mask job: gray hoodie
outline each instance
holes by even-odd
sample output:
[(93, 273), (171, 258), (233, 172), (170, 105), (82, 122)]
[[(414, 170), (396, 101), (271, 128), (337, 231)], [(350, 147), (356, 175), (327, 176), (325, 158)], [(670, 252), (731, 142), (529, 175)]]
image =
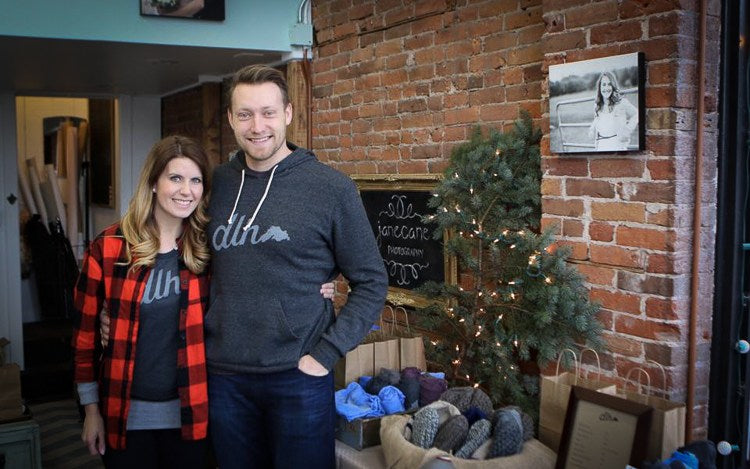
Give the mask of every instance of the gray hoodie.
[[(206, 353), (209, 372), (218, 373), (282, 371), (296, 367), (301, 356), (310, 354), (330, 371), (337, 360), (361, 341), (381, 313), (387, 290), (387, 279), (383, 262), (355, 185), (349, 177), (319, 162), (311, 151), (289, 145), (293, 152), (269, 172), (259, 173), (248, 170), (243, 152), (215, 170), (209, 210), (211, 218), (207, 233), (212, 252), (212, 270), (210, 304), (205, 320)], [(335, 317), (331, 301), (321, 297), (320, 286), (340, 273), (348, 280), (351, 290), (346, 304)]]

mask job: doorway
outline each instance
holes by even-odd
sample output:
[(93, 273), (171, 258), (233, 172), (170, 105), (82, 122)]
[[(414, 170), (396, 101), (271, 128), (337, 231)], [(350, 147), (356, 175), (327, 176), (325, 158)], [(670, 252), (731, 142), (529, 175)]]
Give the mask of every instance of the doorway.
[(115, 110), (118, 103), (113, 99), (100, 99), (20, 96), (16, 99), (17, 161), (20, 199), (18, 221), (21, 268), (21, 309), (22, 313), (24, 370), (22, 374), (23, 395), (27, 402), (71, 397), (73, 360), (70, 344), (72, 335), (72, 292), (84, 250), (93, 235), (118, 218), (115, 208), (114, 168), (115, 156)]

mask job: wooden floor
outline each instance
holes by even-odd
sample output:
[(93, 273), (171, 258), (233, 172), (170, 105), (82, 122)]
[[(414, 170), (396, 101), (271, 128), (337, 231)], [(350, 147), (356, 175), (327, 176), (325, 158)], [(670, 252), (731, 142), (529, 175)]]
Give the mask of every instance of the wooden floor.
[(42, 462), (42, 468), (47, 469), (99, 469), (104, 467), (99, 456), (90, 455), (80, 439), (82, 424), (80, 419), (76, 402), (72, 398), (29, 405), (33, 418), (37, 421), (40, 427)]

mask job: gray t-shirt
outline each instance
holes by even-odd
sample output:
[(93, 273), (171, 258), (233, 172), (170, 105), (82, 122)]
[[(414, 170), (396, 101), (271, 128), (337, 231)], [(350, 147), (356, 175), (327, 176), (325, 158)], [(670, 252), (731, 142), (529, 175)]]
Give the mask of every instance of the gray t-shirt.
[(178, 260), (178, 251), (174, 250), (167, 253), (157, 254), (154, 266), (147, 281), (140, 306), (139, 325), (131, 394), (131, 398), (150, 401), (163, 401), (177, 398), (177, 352), (178, 348), (180, 284)]

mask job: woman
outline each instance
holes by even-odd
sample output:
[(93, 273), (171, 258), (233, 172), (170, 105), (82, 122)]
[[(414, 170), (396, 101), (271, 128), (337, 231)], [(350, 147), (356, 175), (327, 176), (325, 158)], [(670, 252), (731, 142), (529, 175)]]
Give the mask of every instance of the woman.
[(596, 87), (595, 112), (595, 117), (590, 127), (589, 134), (594, 139), (595, 151), (620, 151), (627, 150), (631, 134), (638, 124), (638, 111), (627, 99), (622, 98), (614, 75), (609, 72), (603, 72), (598, 79)]
[[(149, 153), (128, 209), (121, 221), (105, 229), (88, 247), (74, 294), (76, 321), (73, 341), (75, 349), (75, 379), (85, 414), (82, 438), (92, 454), (101, 454), (107, 468), (155, 467), (204, 468), (208, 415), (203, 319), (207, 304), (209, 283), (208, 274), (209, 251), (205, 235), (207, 198), (210, 190), (210, 163), (204, 151), (193, 139), (172, 135), (156, 143)], [(106, 304), (110, 317), (110, 328), (105, 334), (110, 338), (99, 357), (96, 350), (99, 313)], [(333, 293), (332, 284), (326, 284), (320, 291), (329, 299)]]

